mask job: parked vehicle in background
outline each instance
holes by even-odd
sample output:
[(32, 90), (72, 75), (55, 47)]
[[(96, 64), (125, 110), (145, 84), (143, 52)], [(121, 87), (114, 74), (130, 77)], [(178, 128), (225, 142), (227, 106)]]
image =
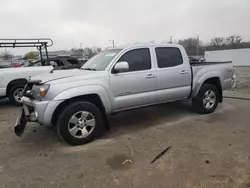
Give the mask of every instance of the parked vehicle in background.
[(0, 65), (0, 69), (5, 68), (9, 68), (9, 66)]
[(206, 62), (206, 59), (204, 58), (200, 58), (199, 62)]
[(10, 67), (15, 68), (22, 67), (28, 64), (30, 62), (26, 60), (20, 60), (22, 61), (19, 60), (17, 61), (13, 61), (10, 63)]
[[(30, 67), (10, 68), (0, 69), (0, 99), (8, 97), (12, 103), (18, 104), (22, 104), (21, 98), (24, 87), (27, 83), (27, 80), (32, 76), (50, 72), (53, 70), (53, 66), (49, 66), (47, 63), (48, 66), (38, 67)], [(49, 60), (48, 55), (48, 50), (47, 48), (52, 46), (53, 45), (53, 41), (51, 39), (47, 38), (40, 38), (36, 39), (33, 38), (29, 39), (0, 39), (0, 48), (31, 48), (35, 47), (39, 52), (41, 60), (42, 58), (43, 60), (42, 50), (46, 51), (45, 52), (45, 55)], [(15, 58), (9, 61), (4, 62), (8, 64), (13, 63), (18, 63), (22, 66), (24, 65), (24, 61), (18, 59), (21, 57)], [(14, 65), (18, 67), (20, 66), (18, 65)], [(45, 65), (47, 64), (42, 64)]]
[(190, 63), (195, 62), (204, 62), (207, 60), (205, 58), (198, 56), (190, 56), (188, 57), (190, 62)]
[(16, 68), (3, 69), (0, 69), (0, 98), (4, 98), (8, 97), (12, 103), (18, 104), (22, 104), (21, 98), (21, 94), (25, 85), (26, 85), (27, 81), (30, 77), (30, 76), (34, 76), (40, 74), (48, 73), (54, 70), (75, 69), (75, 68), (79, 69), (82, 65), (82, 63), (76, 59), (71, 57), (65, 56), (61, 56), (63, 57), (58, 57), (49, 59), (49, 65), (47, 66), (43, 66), (42, 68), (42, 64), (40, 60), (28, 63), (25, 61), (26, 63), (23, 63), (23, 67), (19, 67), (17, 71)]
[(25, 67), (29, 66), (29, 65), (31, 61), (30, 60), (27, 60), (23, 61), (23, 62), (21, 67)]
[[(57, 56), (59, 57), (50, 58), (49, 60), (49, 64), (54, 67), (55, 70), (65, 69), (82, 68), (80, 67), (84, 64), (82, 62), (75, 58), (68, 56)], [(29, 63), (30, 64), (26, 66), (28, 67), (37, 67), (42, 66), (41, 60), (36, 60), (38, 61), (33, 61)], [(46, 59), (42, 61), (46, 62)]]
[(0, 60), (0, 66), (3, 68), (7, 68), (11, 67), (11, 62), (4, 60)]
[(8, 97), (10, 101), (14, 104), (22, 104), (21, 97), (21, 95), (25, 85), (27, 84), (27, 80), (32, 76), (51, 72), (53, 70), (53, 66), (45, 66), (41, 67), (28, 67), (12, 68), (8, 68), (0, 69), (0, 98), (6, 98)]
[(78, 59), (82, 64), (82, 65), (86, 63), (88, 60), (86, 59)]
[(56, 126), (59, 136), (64, 140), (70, 144), (75, 145), (83, 144), (91, 141), (103, 133), (108, 122), (107, 117), (118, 112), (141, 107), (163, 103), (188, 99), (192, 99), (193, 107), (198, 113), (205, 114), (213, 113), (219, 103), (223, 101), (222, 91), (230, 88), (232, 84), (232, 78), (234, 74), (234, 69), (231, 62), (211, 63), (195, 63), (190, 65), (186, 52), (182, 46), (173, 44), (165, 45), (152, 45), (133, 46), (122, 48), (116, 48), (102, 51), (84, 64), (81, 70), (73, 69), (75, 70), (55, 71), (52, 73), (32, 77), (24, 91), (23, 102), (23, 109), (20, 115), (17, 119), (15, 127), (15, 133), (20, 137), (23, 133), (27, 122), (38, 122), (43, 125)]
[(22, 67), (23, 63), (27, 61), (21, 60), (10, 60), (10, 67), (17, 68), (18, 67)]
[(22, 63), (18, 63), (20, 62), (16, 63), (11, 63), (11, 67), (13, 68), (17, 68), (22, 66)]
[(199, 59), (195, 57), (191, 56), (187, 57), (189, 58), (189, 61), (190, 63), (195, 62), (199, 62)]

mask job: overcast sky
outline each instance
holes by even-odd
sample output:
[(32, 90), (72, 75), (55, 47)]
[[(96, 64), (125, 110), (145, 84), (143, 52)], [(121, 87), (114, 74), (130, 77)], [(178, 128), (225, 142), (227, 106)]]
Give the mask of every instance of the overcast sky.
[(114, 39), (117, 45), (121, 45), (153, 41), (157, 42), (168, 41), (170, 36), (175, 40), (187, 37), (200, 35), (201, 40), (207, 42), (211, 38), (217, 36), (240, 35), (246, 40), (250, 40), (250, 0), (0, 0), (0, 38), (20, 38), (43, 37), (51, 37), (54, 41), (54, 45), (51, 49), (56, 50), (65, 49), (69, 49), (73, 47), (80, 47), (80, 42), (83, 46), (95, 46), (106, 47), (111, 45), (110, 39)]

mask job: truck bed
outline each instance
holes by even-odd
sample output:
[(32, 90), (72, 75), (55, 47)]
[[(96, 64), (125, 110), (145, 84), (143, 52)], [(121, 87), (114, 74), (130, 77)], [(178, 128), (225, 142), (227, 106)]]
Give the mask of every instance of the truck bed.
[(208, 65), (221, 64), (232, 63), (232, 61), (225, 61), (223, 62), (190, 62), (190, 65), (193, 66), (197, 66)]
[(234, 67), (232, 63), (232, 61), (227, 61), (223, 62), (198, 62), (190, 63), (192, 72), (192, 89), (195, 90), (195, 86), (199, 85), (199, 81), (201, 77), (207, 74), (207, 73), (216, 75), (219, 79), (220, 78), (222, 89), (225, 90), (230, 89), (232, 86), (232, 78), (234, 74)]

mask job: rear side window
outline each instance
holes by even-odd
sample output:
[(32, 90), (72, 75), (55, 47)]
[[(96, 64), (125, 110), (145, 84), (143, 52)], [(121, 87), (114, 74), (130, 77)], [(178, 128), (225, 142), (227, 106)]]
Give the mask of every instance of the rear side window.
[(79, 64), (77, 60), (73, 59), (68, 59), (68, 62), (70, 62), (70, 64), (75, 65)]
[(155, 49), (156, 53), (157, 60), (158, 66), (159, 68), (172, 67), (174, 67), (183, 64), (183, 61), (181, 53), (179, 49), (178, 48), (168, 47), (159, 47)]
[(64, 66), (64, 63), (60, 60), (52, 60), (56, 62), (57, 66)]
[(119, 60), (118, 62), (124, 61), (128, 62), (129, 66), (129, 70), (126, 72), (129, 72), (145, 70), (151, 69), (151, 61), (150, 52), (148, 48), (143, 48), (141, 49), (137, 49), (126, 52)]

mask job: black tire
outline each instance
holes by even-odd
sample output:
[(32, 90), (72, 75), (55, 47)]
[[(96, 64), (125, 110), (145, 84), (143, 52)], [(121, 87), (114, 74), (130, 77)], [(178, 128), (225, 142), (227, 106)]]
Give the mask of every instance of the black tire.
[[(56, 123), (57, 131), (58, 134), (61, 138), (63, 140), (69, 144), (72, 145), (80, 145), (85, 144), (92, 141), (96, 138), (100, 136), (101, 136), (104, 131), (105, 128), (103, 118), (101, 113), (98, 107), (97, 107), (91, 103), (82, 101), (83, 102), (76, 102), (72, 103), (65, 107), (65, 108), (59, 116)], [(95, 120), (95, 125), (93, 130), (87, 137), (81, 138), (77, 138), (71, 135), (69, 131), (68, 125), (71, 117), (76, 113), (81, 111), (85, 111), (89, 112), (94, 116)]]
[(26, 84), (16, 84), (12, 86), (11, 87), (9, 91), (8, 96), (8, 97), (12, 104), (18, 105), (22, 105), (22, 102), (21, 101), (17, 101), (14, 96), (15, 92), (21, 89), (24, 89), (25, 85)]
[[(201, 86), (200, 90), (197, 95), (192, 101), (192, 105), (195, 111), (201, 114), (209, 114), (213, 112), (214, 112), (217, 107), (219, 100), (219, 92), (216, 86), (211, 84), (206, 84), (206, 83)], [(212, 108), (206, 108), (206, 107), (203, 102), (203, 99), (206, 92), (210, 90), (213, 91), (215, 94), (215, 102)]]

